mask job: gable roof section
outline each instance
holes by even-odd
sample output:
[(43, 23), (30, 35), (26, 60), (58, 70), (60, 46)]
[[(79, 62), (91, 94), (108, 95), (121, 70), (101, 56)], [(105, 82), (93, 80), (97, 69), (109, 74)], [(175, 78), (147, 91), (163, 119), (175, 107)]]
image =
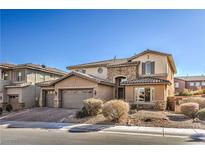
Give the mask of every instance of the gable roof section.
[(203, 75), (199, 76), (179, 76), (174, 78), (177, 79), (178, 79), (186, 81), (205, 81), (205, 76)]
[(18, 69), (22, 68), (22, 69), (26, 68), (40, 71), (54, 74), (59, 75), (64, 75), (67, 73), (63, 71), (58, 69), (45, 66), (38, 64), (34, 64), (30, 63), (22, 64), (15, 65), (15, 64), (2, 63), (1, 65), (0, 63), (0, 68), (13, 69)]
[(127, 58), (123, 58), (121, 59), (113, 59), (101, 61), (94, 62), (82, 64), (70, 66), (66, 67), (66, 68), (70, 70), (71, 69), (87, 68), (92, 67), (103, 67), (103, 66), (105, 67), (110, 64), (117, 64), (127, 62)]
[(150, 84), (171, 84), (168, 80), (160, 79), (161, 78), (147, 77), (142, 77), (137, 79), (131, 80), (130, 80), (122, 82), (122, 85), (135, 85)]
[(61, 81), (70, 77), (71, 76), (76, 76), (87, 80), (101, 84), (112, 86), (114, 86), (114, 83), (113, 83), (109, 80), (104, 79), (91, 75), (79, 72), (73, 71), (64, 76), (56, 80), (50, 82), (44, 83), (46, 82), (39, 83), (38, 85), (43, 87), (44, 86), (52, 86)]
[(172, 69), (175, 74), (177, 73), (176, 66), (174, 62), (174, 60), (171, 54), (166, 53), (152, 50), (147, 49), (147, 50), (144, 51), (129, 58), (128, 57), (128, 61), (132, 61), (132, 60), (141, 56), (145, 54), (150, 53), (159, 55), (166, 56), (168, 60), (168, 62), (169, 62)]

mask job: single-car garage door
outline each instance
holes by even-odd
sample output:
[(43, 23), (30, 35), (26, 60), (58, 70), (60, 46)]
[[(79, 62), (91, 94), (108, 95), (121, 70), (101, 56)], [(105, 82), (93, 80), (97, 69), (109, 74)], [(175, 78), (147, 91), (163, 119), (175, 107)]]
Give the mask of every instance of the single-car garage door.
[(87, 99), (88, 98), (92, 98), (93, 96), (93, 89), (75, 89), (73, 90), (62, 90), (62, 107), (64, 108), (68, 108), (81, 109), (83, 106), (83, 100)]
[(48, 90), (46, 91), (45, 92), (45, 97), (46, 101), (45, 99), (46, 103), (46, 107), (54, 107), (54, 97), (55, 95), (54, 90)]

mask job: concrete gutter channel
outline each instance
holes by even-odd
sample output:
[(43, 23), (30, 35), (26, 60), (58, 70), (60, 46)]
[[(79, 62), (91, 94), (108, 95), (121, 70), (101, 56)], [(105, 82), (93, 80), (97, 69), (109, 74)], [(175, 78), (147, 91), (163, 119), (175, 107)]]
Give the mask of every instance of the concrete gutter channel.
[(130, 134), (128, 133), (145, 134), (155, 135), (170, 136), (189, 136), (199, 134), (205, 134), (205, 130), (199, 129), (191, 129), (175, 128), (171, 128), (153, 127), (125, 126), (105, 125), (100, 125), (84, 124), (64, 123), (44, 122), (35, 122), (15, 121), (4, 121), (0, 120), (0, 126), (6, 128), (29, 128), (48, 129), (67, 130), (67, 131), (75, 133), (86, 132), (99, 132), (118, 133), (125, 133)]

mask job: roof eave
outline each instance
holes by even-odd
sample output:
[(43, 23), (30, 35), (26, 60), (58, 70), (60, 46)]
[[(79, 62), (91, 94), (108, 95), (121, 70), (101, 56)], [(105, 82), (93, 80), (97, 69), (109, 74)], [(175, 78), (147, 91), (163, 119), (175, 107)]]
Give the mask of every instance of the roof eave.
[(172, 55), (171, 55), (169, 56), (168, 57), (168, 58), (172, 67), (172, 68), (174, 72), (175, 75), (177, 72), (176, 66), (173, 59)]
[(75, 65), (71, 66), (67, 66), (66, 69), (69, 70), (76, 69), (85, 68), (98, 67), (105, 67), (109, 64), (94, 64), (92, 65), (88, 65), (82, 66), (84, 65), (80, 66)]
[(172, 83), (126, 83), (128, 84), (124, 83), (126, 84), (121, 84), (126, 86), (139, 85), (170, 85)]
[(16, 66), (11, 69), (28, 69), (37, 70), (43, 72), (51, 73), (57, 75), (64, 75), (67, 73), (65, 72), (66, 73), (61, 72), (57, 72), (48, 70), (43, 70), (40, 68), (38, 68), (30, 66)]

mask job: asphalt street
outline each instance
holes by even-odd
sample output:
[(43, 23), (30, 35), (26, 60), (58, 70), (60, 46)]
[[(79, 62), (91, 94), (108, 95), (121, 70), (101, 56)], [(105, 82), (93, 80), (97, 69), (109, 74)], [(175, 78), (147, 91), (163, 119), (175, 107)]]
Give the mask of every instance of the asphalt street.
[(200, 141), (194, 141), (188, 138), (182, 137), (171, 137), (165, 136), (167, 137), (152, 135), (144, 135), (115, 133), (101, 132), (78, 133), (72, 133), (64, 130), (42, 129), (20, 128), (0, 128), (0, 144), (5, 145), (99, 145), (103, 144), (104, 145), (153, 145), (151, 144), (157, 145), (161, 145), (161, 144), (165, 145), (169, 144), (173, 145), (180, 144), (205, 144), (204, 142)]

